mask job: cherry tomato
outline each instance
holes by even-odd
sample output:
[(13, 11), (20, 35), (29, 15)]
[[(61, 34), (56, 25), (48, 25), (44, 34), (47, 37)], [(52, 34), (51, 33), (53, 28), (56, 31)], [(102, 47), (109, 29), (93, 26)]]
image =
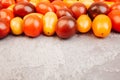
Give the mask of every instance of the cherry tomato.
[(116, 2), (120, 2), (120, 0), (105, 0), (107, 1), (111, 2), (109, 1)]
[(109, 10), (109, 6), (103, 2), (97, 2), (93, 3), (89, 8), (88, 10), (88, 14), (92, 20), (93, 19), (98, 15), (101, 14), (108, 14), (110, 9)]
[(72, 37), (76, 32), (76, 20), (72, 17), (68, 16), (64, 16), (60, 18), (59, 19), (57, 23), (56, 30), (56, 34), (57, 32), (58, 37), (66, 39)]
[(73, 13), (74, 14), (76, 19), (77, 19), (80, 15), (85, 14), (87, 13), (87, 9), (85, 5), (81, 3), (78, 2), (78, 3), (73, 4), (70, 8), (70, 9)]
[(59, 18), (63, 16), (69, 16), (74, 17), (74, 16), (71, 10), (66, 8), (62, 8), (62, 9), (57, 10), (56, 14), (58, 17)]
[(120, 2), (116, 2), (118, 3), (113, 4), (110, 8), (111, 11), (116, 9), (120, 10)]
[(5, 37), (9, 34), (10, 30), (10, 28), (9, 23), (4, 20), (0, 20), (0, 39), (1, 39)]
[(35, 6), (30, 3), (26, 2), (20, 2), (22, 3), (17, 3), (14, 7), (14, 14), (17, 16), (23, 17), (28, 14), (31, 13), (35, 12)]
[(1, 3), (4, 8), (6, 8), (13, 4), (15, 4), (15, 0), (1, 0)]
[(38, 3), (36, 7), (36, 11), (39, 13), (44, 14), (51, 11), (54, 12), (54, 6), (51, 4), (47, 2), (41, 2), (39, 3)]
[(37, 13), (31, 13), (23, 17), (23, 21), (24, 20), (29, 16), (33, 16), (35, 15), (38, 16), (42, 21), (43, 19), (43, 14)]
[(43, 19), (43, 23), (44, 27), (43, 25), (43, 31), (45, 35), (50, 36), (54, 34), (55, 32), (57, 21), (58, 21), (57, 16), (54, 12), (48, 12), (44, 15)]
[(91, 29), (92, 23), (92, 22), (88, 15), (81, 15), (77, 20), (77, 30), (82, 33), (86, 33), (87, 32)]
[(36, 6), (38, 4), (42, 2), (51, 2), (48, 0), (30, 0), (29, 2)]
[(23, 32), (24, 32), (26, 36), (32, 37), (36, 37), (40, 35), (42, 33), (42, 29), (43, 25), (42, 20), (36, 15), (30, 15), (26, 17), (23, 21)]
[(60, 9), (64, 8), (68, 8), (66, 4), (62, 1), (57, 0), (55, 1), (54, 1), (51, 3), (54, 7), (55, 8), (55, 12)]
[(92, 29), (95, 36), (100, 37), (105, 37), (109, 35), (111, 31), (112, 25), (110, 18), (106, 15), (104, 14), (100, 14), (94, 18), (92, 25)]
[(68, 8), (69, 7), (75, 3), (79, 1), (75, 0), (63, 0), (63, 2), (67, 4)]
[(112, 22), (112, 29), (117, 32), (120, 32), (120, 10), (112, 10), (108, 15), (110, 18)]
[(16, 3), (23, 2), (29, 2), (29, 0), (16, 0)]
[(7, 9), (3, 9), (1, 10), (0, 11), (0, 19), (4, 19), (8, 22), (10, 22), (10, 21), (14, 16), (13, 12), (11, 10)]
[(18, 35), (22, 34), (23, 30), (22, 31), (23, 21), (21, 17), (14, 17), (10, 22), (10, 26), (11, 30), (14, 35)]

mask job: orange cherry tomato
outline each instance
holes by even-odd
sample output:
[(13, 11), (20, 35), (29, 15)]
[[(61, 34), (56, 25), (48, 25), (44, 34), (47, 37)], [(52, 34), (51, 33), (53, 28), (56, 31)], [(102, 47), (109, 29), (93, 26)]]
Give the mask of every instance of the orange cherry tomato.
[(96, 16), (93, 21), (92, 25), (92, 29), (94, 33), (95, 36), (100, 37), (105, 37), (109, 35), (111, 31), (112, 25), (110, 18), (104, 14), (99, 14), (101, 15)]
[(86, 33), (87, 32), (91, 29), (92, 23), (91, 19), (87, 16), (89, 15), (83, 14), (85, 15), (81, 15), (77, 20), (77, 30), (82, 33)]
[(23, 30), (22, 29), (23, 23), (23, 19), (20, 17), (14, 17), (10, 22), (10, 26), (11, 30), (14, 35), (18, 35), (22, 34)]
[(36, 37), (40, 35), (42, 32), (43, 23), (42, 25), (42, 19), (40, 19), (40, 17), (36, 15), (30, 15), (26, 17), (23, 21), (23, 32), (24, 32), (26, 36), (32, 37)]
[(9, 22), (10, 22), (10, 21), (14, 16), (13, 12), (11, 10), (7, 9), (3, 9), (1, 10), (0, 11), (0, 19), (4, 19)]
[(51, 3), (54, 7), (55, 9), (55, 13), (58, 9), (67, 8), (68, 8), (67, 3), (66, 5), (63, 1), (57, 0), (55, 1), (54, 1)]
[(58, 20), (57, 15), (53, 12), (48, 12), (44, 15), (43, 19), (43, 23), (44, 27), (43, 25), (43, 31), (45, 35), (50, 36), (54, 34), (55, 33), (56, 25)]
[(3, 7), (6, 8), (13, 4), (15, 4), (15, 0), (2, 0), (0, 1)]
[(41, 2), (37, 4), (36, 7), (36, 11), (39, 13), (44, 14), (51, 11), (54, 12), (54, 6), (48, 2)]

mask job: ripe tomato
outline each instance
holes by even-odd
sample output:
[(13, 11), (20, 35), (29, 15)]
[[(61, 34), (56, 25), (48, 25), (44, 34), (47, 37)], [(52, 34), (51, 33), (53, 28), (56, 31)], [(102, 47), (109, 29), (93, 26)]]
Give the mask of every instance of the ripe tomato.
[(24, 20), (29, 16), (33, 16), (31, 15), (35, 16), (34, 15), (38, 16), (42, 21), (43, 19), (43, 14), (37, 13), (31, 13), (23, 17), (23, 21)]
[(16, 3), (23, 2), (29, 2), (29, 0), (16, 0)]
[(112, 10), (108, 15), (110, 18), (112, 22), (112, 29), (117, 32), (120, 32), (120, 10)]
[(87, 13), (87, 9), (85, 5), (82, 3), (78, 3), (80, 2), (73, 4), (70, 8), (70, 9), (73, 13), (76, 19), (80, 16), (80, 15), (85, 14)]
[(23, 2), (15, 4), (14, 8), (13, 11), (14, 9), (14, 14), (17, 16), (23, 17), (28, 14), (31, 13), (35, 12), (35, 6), (33, 4), (26, 2)]
[(67, 4), (68, 8), (69, 7), (75, 3), (79, 1), (75, 0), (63, 0), (63, 2)]
[(10, 26), (11, 30), (14, 35), (18, 35), (22, 34), (23, 30), (22, 31), (23, 21), (21, 17), (14, 17), (10, 22)]
[(56, 14), (58, 17), (59, 18), (63, 16), (69, 16), (74, 17), (74, 16), (71, 10), (66, 8), (62, 8), (62, 9), (57, 10)]
[(109, 1), (116, 2), (120, 2), (120, 0), (105, 0), (107, 1), (111, 2)]
[(110, 8), (111, 11), (116, 9), (120, 10), (120, 2), (116, 2), (118, 3), (113, 4)]
[(72, 37), (76, 32), (76, 21), (73, 17), (69, 16), (64, 16), (60, 18), (59, 19), (57, 23), (56, 30), (56, 34), (57, 32), (58, 37), (66, 39)]
[(3, 7), (6, 8), (13, 4), (15, 4), (15, 0), (2, 0), (0, 1)]
[(54, 6), (48, 2), (42, 2), (38, 3), (36, 7), (36, 11), (39, 13), (44, 14), (51, 11), (54, 12)]
[(51, 3), (54, 7), (55, 9), (55, 13), (58, 9), (67, 8), (68, 8), (66, 4), (62, 1), (57, 0), (55, 1), (54, 1)]
[(14, 16), (13, 12), (11, 10), (7, 9), (4, 9), (0, 10), (0, 17), (1, 19), (5, 19), (6, 21), (10, 22), (10, 21)]
[(89, 15), (81, 15), (77, 20), (77, 30), (82, 33), (86, 33), (87, 32), (91, 29), (92, 23), (91, 19), (87, 16)]
[(39, 36), (42, 31), (43, 23), (42, 25), (42, 20), (36, 15), (30, 15), (26, 17), (23, 21), (23, 32), (24, 32), (26, 36), (32, 37), (36, 37)]
[(57, 21), (58, 21), (57, 16), (54, 12), (48, 12), (44, 15), (43, 20), (43, 31), (45, 35), (50, 36), (54, 34), (55, 32)]
[(9, 34), (10, 30), (9, 23), (8, 22), (4, 20), (0, 20), (0, 39), (1, 39), (5, 37)]
[(92, 29), (94, 33), (95, 36), (100, 37), (105, 37), (109, 35), (111, 31), (112, 25), (110, 18), (106, 15), (104, 14), (100, 14), (94, 18), (92, 25)]
[(29, 2), (36, 6), (38, 4), (42, 2), (51, 2), (48, 0), (30, 0)]

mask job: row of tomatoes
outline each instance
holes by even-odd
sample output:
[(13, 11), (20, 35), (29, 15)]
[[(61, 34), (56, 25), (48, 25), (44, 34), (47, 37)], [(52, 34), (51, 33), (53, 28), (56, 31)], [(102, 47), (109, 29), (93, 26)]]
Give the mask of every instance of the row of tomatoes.
[(120, 3), (117, 3), (113, 4), (110, 8), (106, 3), (102, 2), (95, 2), (90, 5), (88, 9), (87, 8), (83, 3), (78, 2), (73, 4), (68, 8), (68, 7), (63, 1), (57, 0), (59, 1), (53, 1), (52, 3), (46, 2), (41, 2), (36, 5), (36, 6), (28, 2), (22, 2), (15, 4), (13, 4), (6, 8), (1, 9), (0, 12), (0, 38), (3, 38), (7, 36), (10, 32), (10, 31), (15, 35), (19, 35), (23, 33), (27, 36), (32, 37), (36, 37), (40, 35), (43, 32), (45, 35), (50, 36), (54, 35), (55, 33), (61, 38), (69, 38), (72, 36), (78, 31), (82, 33), (85, 33), (92, 29), (95, 36), (100, 37), (104, 37), (108, 36), (112, 29), (115, 31), (120, 32)]

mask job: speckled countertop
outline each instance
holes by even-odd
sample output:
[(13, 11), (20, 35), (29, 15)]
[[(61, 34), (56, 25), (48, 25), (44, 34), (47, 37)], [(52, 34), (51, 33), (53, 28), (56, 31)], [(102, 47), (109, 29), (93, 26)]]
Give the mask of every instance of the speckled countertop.
[(86, 34), (77, 34), (72, 37), (72, 38), (65, 40), (63, 40), (57, 37), (47, 37), (43, 35), (38, 36), (40, 37), (34, 38), (30, 38), (23, 36), (18, 36), (20, 37), (10, 35), (4, 39), (0, 40), (0, 80), (120, 80), (120, 34), (115, 33), (111, 33), (108, 37), (103, 39), (97, 38), (93, 35), (93, 34), (90, 33)]

